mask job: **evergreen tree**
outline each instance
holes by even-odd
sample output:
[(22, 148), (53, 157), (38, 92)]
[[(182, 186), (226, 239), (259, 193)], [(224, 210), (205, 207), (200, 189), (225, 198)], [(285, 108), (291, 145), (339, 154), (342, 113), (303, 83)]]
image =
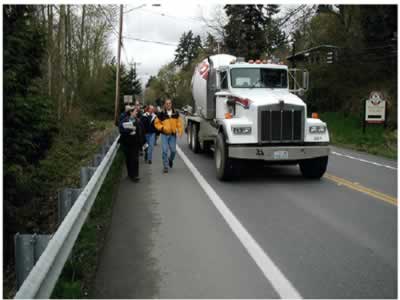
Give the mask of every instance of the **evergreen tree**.
[(229, 19), (228, 24), (224, 27), (225, 31), (225, 44), (229, 53), (238, 56), (244, 57), (245, 59), (260, 58), (266, 48), (265, 27), (267, 23), (267, 19), (263, 12), (263, 5), (226, 5), (225, 8), (226, 13)]
[(187, 33), (183, 33), (181, 37), (177, 48), (175, 52), (175, 56), (174, 63), (179, 66), (190, 65), (193, 60), (197, 57), (201, 48), (202, 48), (201, 39), (199, 35), (195, 36), (191, 30)]
[(17, 208), (31, 202), (34, 194), (40, 188), (34, 183), (33, 171), (37, 165), (39, 160), (43, 158), (51, 144), (56, 131), (55, 112), (51, 99), (47, 97), (46, 90), (40, 85), (41, 67), (46, 49), (45, 31), (37, 17), (37, 6), (21, 5), (4, 5), (3, 10), (3, 57), (4, 61), (3, 70), (3, 82), (4, 86), (3, 95), (3, 129), (3, 159), (4, 199), (3, 203), (4, 213), (4, 254), (5, 262), (9, 263), (13, 250), (13, 235), (18, 228), (23, 228), (20, 223), (16, 220)]
[(286, 41), (286, 37), (284, 33), (279, 27), (278, 22), (274, 18), (279, 11), (278, 5), (226, 5), (225, 10), (229, 20), (224, 28), (225, 32), (225, 45), (229, 53), (237, 56), (241, 56), (247, 59), (254, 59), (261, 58), (264, 53), (270, 54), (276, 49), (284, 45)]
[(137, 77), (136, 69), (131, 65), (129, 71), (127, 75), (127, 79), (130, 85), (130, 91), (132, 95), (140, 95), (142, 92), (142, 88), (140, 80)]
[(265, 30), (266, 40), (266, 52), (267, 56), (271, 56), (275, 50), (279, 49), (287, 43), (287, 38), (285, 33), (279, 26), (279, 19), (276, 18), (276, 15), (280, 12), (279, 5), (267, 5), (265, 8), (265, 13), (267, 17), (266, 22)]

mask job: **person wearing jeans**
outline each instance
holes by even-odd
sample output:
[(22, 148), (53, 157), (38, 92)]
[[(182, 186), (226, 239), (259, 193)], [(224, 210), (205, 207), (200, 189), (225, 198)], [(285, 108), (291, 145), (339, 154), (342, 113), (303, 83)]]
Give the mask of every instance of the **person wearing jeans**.
[(145, 161), (150, 164), (152, 163), (152, 154), (155, 142), (156, 134), (157, 131), (154, 125), (155, 120), (156, 116), (154, 112), (154, 108), (151, 104), (146, 110), (141, 119), (144, 128), (146, 141), (148, 146), (146, 150), (145, 157)]
[[(172, 168), (173, 167), (173, 163), (176, 153), (176, 135), (170, 134), (172, 135), (161, 134), (162, 150), (162, 155), (164, 171), (166, 174), (168, 171), (168, 167)], [(170, 152), (169, 158), (168, 155), (168, 149)]]
[[(176, 112), (172, 105), (172, 99), (166, 99), (164, 103), (164, 109), (160, 112), (155, 121), (155, 126), (157, 130), (161, 132), (162, 149), (163, 167), (163, 172), (168, 174), (168, 167), (171, 168), (173, 167), (173, 163), (176, 153), (176, 137), (177, 133), (181, 138), (183, 132), (181, 119), (178, 112)], [(170, 152), (169, 157), (168, 152)]]

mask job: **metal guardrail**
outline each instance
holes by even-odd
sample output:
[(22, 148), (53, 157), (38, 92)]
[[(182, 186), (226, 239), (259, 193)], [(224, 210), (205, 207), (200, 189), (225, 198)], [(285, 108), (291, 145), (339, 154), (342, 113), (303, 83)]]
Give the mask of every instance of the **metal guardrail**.
[(119, 145), (117, 141), (119, 136), (117, 136), (107, 153), (74, 204), (61, 224), (49, 242), (46, 248), (22, 285), (14, 298), (18, 299), (49, 298), (68, 258), (83, 225), (84, 224), (99, 191), (117, 152)]

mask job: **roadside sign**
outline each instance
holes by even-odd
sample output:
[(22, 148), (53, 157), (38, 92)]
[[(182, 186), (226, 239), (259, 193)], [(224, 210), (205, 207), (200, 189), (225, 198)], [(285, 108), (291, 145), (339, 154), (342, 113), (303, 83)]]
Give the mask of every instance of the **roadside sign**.
[(133, 96), (131, 95), (124, 95), (124, 104), (129, 104), (133, 103)]
[(383, 98), (382, 94), (378, 92), (371, 92), (369, 99), (366, 100), (365, 107), (365, 122), (370, 123), (375, 123), (380, 124), (385, 123), (386, 113), (386, 102)]

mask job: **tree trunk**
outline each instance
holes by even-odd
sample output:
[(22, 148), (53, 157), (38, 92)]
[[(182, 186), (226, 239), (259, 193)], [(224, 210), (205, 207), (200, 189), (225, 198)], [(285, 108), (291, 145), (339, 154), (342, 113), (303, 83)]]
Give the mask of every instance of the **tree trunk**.
[(65, 101), (65, 5), (61, 5), (60, 8), (59, 32), (58, 39), (59, 52), (60, 62), (58, 68), (59, 66), (59, 71), (60, 77), (59, 75), (60, 83), (60, 89), (58, 97), (58, 107), (57, 114), (58, 120), (62, 120), (61, 119), (63, 108)]
[(52, 81), (53, 77), (52, 70), (52, 66), (53, 46), (53, 16), (52, 5), (48, 5), (47, 9), (48, 17), (48, 94), (51, 98), (52, 94)]
[(83, 73), (82, 75), (84, 69), (83, 56), (83, 46), (85, 35), (85, 30), (84, 32), (85, 26), (85, 22), (86, 6), (84, 5), (83, 4), (82, 9), (81, 24), (79, 41), (78, 58), (78, 62), (76, 70), (77, 70), (76, 76), (77, 82), (77, 91), (80, 95), (82, 91)]
[(69, 113), (72, 111), (73, 100), (74, 92), (74, 73), (72, 61), (72, 46), (71, 42), (72, 38), (71, 13), (70, 5), (68, 5), (67, 8), (67, 24), (68, 24), (66, 33), (67, 35), (67, 50), (68, 48), (67, 64), (69, 72), (68, 73), (68, 93), (69, 103), (67, 103), (67, 109)]

